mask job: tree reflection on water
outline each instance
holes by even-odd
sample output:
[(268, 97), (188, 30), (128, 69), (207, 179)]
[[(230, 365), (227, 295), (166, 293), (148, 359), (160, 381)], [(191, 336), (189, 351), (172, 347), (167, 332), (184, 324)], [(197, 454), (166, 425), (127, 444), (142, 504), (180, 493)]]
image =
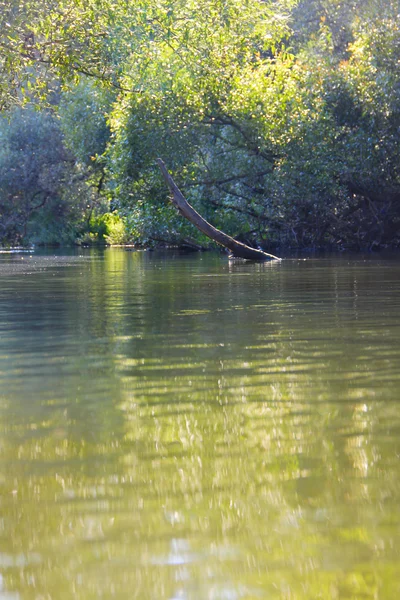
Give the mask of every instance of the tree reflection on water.
[(121, 251), (109, 251), (21, 276), (7, 273), (0, 288), (1, 312), (0, 431), (2, 509), (1, 598), (133, 598), (198, 599), (271, 598), (303, 600), (314, 598), (393, 598), (398, 596), (399, 488), (399, 411), (397, 399), (400, 359), (396, 325), (399, 317), (397, 262), (347, 260), (340, 258), (284, 261), (272, 269), (269, 265), (231, 264), (215, 255), (176, 259)]

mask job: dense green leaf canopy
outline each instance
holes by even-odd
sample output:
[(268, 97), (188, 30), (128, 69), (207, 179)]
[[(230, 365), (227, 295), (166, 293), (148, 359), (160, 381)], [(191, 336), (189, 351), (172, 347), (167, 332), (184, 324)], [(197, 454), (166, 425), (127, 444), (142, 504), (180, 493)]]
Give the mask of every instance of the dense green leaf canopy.
[(75, 171), (99, 197), (97, 204), (122, 214), (129, 237), (139, 243), (205, 243), (171, 208), (154, 160), (160, 155), (168, 165), (185, 193), (206, 218), (229, 233), (265, 244), (307, 246), (364, 246), (399, 244), (400, 227), (399, 132), (400, 120), (399, 73), (400, 45), (398, 0), (300, 0), (163, 0), (134, 2), (101, 0), (27, 1), (3, 3), (0, 19), (0, 103), (4, 110), (18, 103), (44, 104), (58, 115), (65, 145), (75, 160)]

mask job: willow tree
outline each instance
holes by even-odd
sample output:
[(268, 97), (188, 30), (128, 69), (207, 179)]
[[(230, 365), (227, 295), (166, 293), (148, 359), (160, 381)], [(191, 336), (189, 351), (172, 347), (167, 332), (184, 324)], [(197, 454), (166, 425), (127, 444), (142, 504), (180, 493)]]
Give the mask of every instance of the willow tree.
[[(122, 92), (113, 117), (114, 129), (117, 139), (114, 151), (110, 152), (110, 171), (116, 179), (117, 202), (132, 197), (132, 191), (141, 181), (147, 187), (154, 177), (156, 146), (148, 134), (150, 127), (156, 127), (162, 153), (176, 171), (191, 172), (192, 183), (206, 152), (210, 152), (211, 144), (226, 143), (237, 149), (235, 159), (237, 163), (261, 159), (267, 163), (247, 170), (252, 172), (249, 183), (272, 165), (274, 160), (273, 144), (265, 144), (247, 118), (240, 114), (242, 79), (249, 70), (257, 70), (279, 53), (278, 46), (287, 33), (287, 20), (292, 0), (274, 2), (238, 0), (208, 0), (187, 2), (182, 0), (138, 0), (133, 8), (122, 0), (52, 1), (25, 0), (4, 6), (3, 18), (0, 24), (0, 42), (4, 52), (3, 75), (0, 84), (1, 104), (5, 106), (12, 101), (21, 101), (53, 91), (82, 75), (91, 77)], [(139, 176), (126, 178), (116, 167), (121, 139), (125, 134), (135, 146), (127, 171)], [(247, 178), (249, 174), (235, 173), (231, 181)], [(146, 149), (134, 140), (136, 134), (141, 138)], [(235, 207), (246, 215), (249, 207)], [(143, 170), (144, 163), (151, 165), (150, 170)]]
[(284, 82), (294, 59), (286, 52), (284, 42), (289, 33), (288, 21), (293, 1), (273, 2), (226, 0), (164, 1), (147, 6), (147, 10), (134, 16), (135, 24), (131, 30), (134, 41), (130, 57), (126, 55), (120, 86), (128, 90), (116, 103), (111, 119), (114, 138), (108, 154), (109, 167), (114, 183), (113, 193), (117, 205), (126, 211), (140, 239), (151, 237), (168, 241), (187, 237), (192, 234), (167, 205), (164, 185), (160, 178), (155, 162), (157, 155), (165, 160), (178, 184), (205, 218), (233, 235), (242, 234), (268, 240), (268, 216), (257, 205), (257, 197), (266, 196), (265, 176), (273, 170), (280, 154), (280, 143), (276, 124), (282, 131), (286, 108), (291, 91)]
[(0, 110), (28, 100), (37, 99), (44, 101), (47, 93), (59, 90), (60, 84), (76, 81), (79, 76), (85, 75), (109, 85), (118, 85), (118, 69), (115, 69), (108, 51), (109, 39), (116, 19), (127, 11), (122, 2), (116, 3), (106, 0), (99, 2), (92, 0), (0, 0)]

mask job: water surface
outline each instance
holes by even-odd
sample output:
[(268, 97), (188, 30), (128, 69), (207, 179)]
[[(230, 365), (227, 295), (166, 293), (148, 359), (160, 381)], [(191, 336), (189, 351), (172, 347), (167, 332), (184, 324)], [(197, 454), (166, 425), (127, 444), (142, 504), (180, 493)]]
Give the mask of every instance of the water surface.
[(232, 263), (220, 255), (206, 254), (182, 257), (120, 250), (49, 255), (0, 255), (0, 600), (135, 599), (145, 600), (334, 599), (394, 599), (400, 597), (400, 259), (368, 256), (292, 259), (266, 264)]

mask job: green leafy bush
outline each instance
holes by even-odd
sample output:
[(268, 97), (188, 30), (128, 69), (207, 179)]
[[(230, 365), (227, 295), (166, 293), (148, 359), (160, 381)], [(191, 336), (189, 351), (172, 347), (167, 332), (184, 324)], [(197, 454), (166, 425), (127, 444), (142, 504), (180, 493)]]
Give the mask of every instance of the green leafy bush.
[(124, 244), (129, 242), (129, 237), (124, 219), (120, 217), (118, 213), (115, 211), (102, 214), (93, 215), (91, 216), (86, 230), (78, 237), (77, 242), (85, 245), (100, 244), (117, 245)]

